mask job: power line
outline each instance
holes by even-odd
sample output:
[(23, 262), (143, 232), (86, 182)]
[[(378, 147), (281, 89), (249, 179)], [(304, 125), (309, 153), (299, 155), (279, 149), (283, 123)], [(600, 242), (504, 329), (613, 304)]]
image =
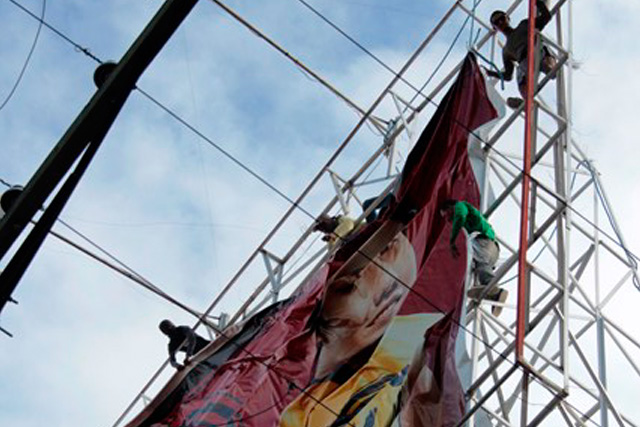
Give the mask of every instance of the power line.
[[(200, 318), (201, 314), (181, 302), (167, 293), (123, 262), (104, 248), (70, 225), (58, 217), (58, 222), (112, 261), (109, 261), (79, 244), (59, 233), (51, 229), (50, 234), (65, 243), (93, 259), (105, 266), (164, 299), (174, 305), (182, 309), (197, 318)], [(9, 188), (14, 187), (0, 177), (0, 183)]]
[[(254, 25), (250, 23), (227, 5), (218, 0), (212, 0), (210, 1), (218, 6), (240, 23), (256, 36), (261, 39), (293, 63), (308, 76), (317, 81), (359, 114), (364, 117), (365, 111), (357, 105), (327, 81), (314, 71), (308, 67), (300, 60), (294, 56), (260, 30)], [(372, 120), (384, 121), (378, 118), (371, 117)]]
[(42, 5), (41, 14), (39, 18), (38, 17), (39, 23), (33, 41), (27, 56), (16, 80), (5, 99), (0, 105), (0, 111), (4, 108), (10, 100), (18, 87), (22, 79), (33, 54), (37, 45), (42, 27), (46, 9), (46, 0), (42, 0)]
[[(347, 33), (312, 6), (304, 0), (296, 0), (300, 3), (344, 37), (366, 54), (370, 57), (381, 66), (395, 76), (398, 76), (398, 73), (380, 59), (368, 49), (354, 38)], [(409, 84), (409, 83), (403, 80), (405, 83)]]
[(7, 0), (16, 6), (50, 30), (70, 44), (74, 46), (77, 51), (83, 53), (90, 58), (96, 62), (102, 65), (102, 61), (90, 52), (88, 48), (82, 46), (74, 41), (69, 37), (45, 21), (43, 17), (39, 17), (15, 0)]

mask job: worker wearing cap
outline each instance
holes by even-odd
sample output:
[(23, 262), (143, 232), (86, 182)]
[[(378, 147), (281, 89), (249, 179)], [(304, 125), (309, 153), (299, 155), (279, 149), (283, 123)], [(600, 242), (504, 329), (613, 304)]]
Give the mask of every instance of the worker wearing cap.
[[(507, 81), (512, 80), (514, 69), (514, 63), (517, 64), (517, 73), (516, 77), (518, 88), (523, 99), (526, 95), (527, 64), (528, 30), (528, 19), (522, 20), (515, 28), (511, 26), (509, 17), (503, 10), (495, 10), (491, 15), (490, 20), (494, 29), (507, 37), (502, 53), (504, 67), (502, 71), (487, 70), (487, 75), (491, 77), (502, 78)], [(556, 59), (550, 51), (548, 47), (540, 42), (539, 63), (540, 70), (547, 75), (556, 66)], [(537, 31), (541, 31), (551, 19), (551, 15), (545, 1), (537, 0), (537, 16), (535, 20), (535, 27)], [(518, 108), (524, 101), (520, 98), (507, 98), (507, 104), (512, 108)]]

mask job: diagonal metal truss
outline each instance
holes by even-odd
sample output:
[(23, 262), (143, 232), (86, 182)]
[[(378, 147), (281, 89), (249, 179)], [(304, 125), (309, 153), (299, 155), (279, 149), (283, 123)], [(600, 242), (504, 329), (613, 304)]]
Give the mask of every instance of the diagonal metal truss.
[[(640, 303), (640, 294), (634, 286), (638, 281), (634, 258), (624, 247), (597, 171), (571, 136), (571, 0), (552, 2), (554, 18), (542, 35), (558, 59), (553, 78), (541, 75), (535, 103), (535, 133), (532, 158), (527, 267), (526, 335), (523, 360), (515, 360), (515, 282), (519, 250), (518, 235), (521, 194), (524, 122), (522, 111), (506, 111), (497, 124), (472, 143), (472, 153), (483, 196), (483, 208), (496, 230), (502, 253), (494, 282), (512, 292), (499, 318), (492, 315), (490, 302), (469, 302), (460, 332), (464, 334), (471, 361), (472, 381), (467, 390), (468, 413), (460, 425), (531, 426), (541, 425), (560, 426), (640, 426), (640, 412), (633, 396), (640, 387), (640, 342), (618, 322), (622, 297), (627, 304)], [(326, 164), (203, 314), (196, 326), (204, 325), (212, 334), (247, 317), (277, 299), (285, 298), (328, 257), (326, 245), (312, 232), (313, 218), (323, 213), (343, 213), (362, 220), (377, 204), (362, 212), (362, 203), (374, 197), (379, 202), (395, 185), (398, 172), (420, 129), (414, 128), (423, 118), (428, 118), (459, 69), (461, 54), (452, 54), (428, 80), (424, 74), (433, 68), (434, 42), (450, 43), (451, 36), (463, 23), (470, 27), (469, 47), (488, 63), (499, 57), (499, 41), (487, 21), (492, 9), (498, 7), (524, 18), (526, 2), (519, 0), (502, 4), (474, 0), (455, 2), (368, 110), (359, 109), (362, 117)], [(163, 365), (114, 425), (118, 425), (160, 388)], [(375, 139), (380, 143), (370, 152), (351, 149), (356, 143)], [(291, 238), (292, 230), (299, 236), (301, 223), (306, 227), (299, 238)], [(416, 83), (415, 74), (428, 83)], [(328, 199), (324, 206), (314, 201)]]
[[(525, 305), (526, 332), (524, 358), (519, 363), (515, 359), (515, 309), (511, 303), (499, 318), (491, 316), (488, 303), (470, 305), (466, 323), (476, 339), (470, 339), (475, 380), (466, 393), (469, 400), (468, 425), (488, 419), (492, 425), (601, 425), (636, 426), (640, 421), (640, 414), (625, 394), (640, 386), (640, 377), (636, 361), (640, 347), (637, 340), (616, 322), (616, 297), (639, 299), (634, 284), (638, 282), (635, 262), (624, 246), (597, 172), (571, 135), (571, 2), (559, 1), (553, 7), (554, 19), (542, 36), (558, 59), (557, 73), (554, 79), (549, 76), (540, 79), (541, 88), (534, 105), (535, 133), (532, 160), (526, 279), (528, 284)], [(496, 281), (508, 290), (513, 288), (519, 249), (516, 232), (506, 232), (512, 225), (502, 219), (517, 217), (521, 205), (522, 159), (521, 143), (523, 131), (522, 111), (513, 111), (488, 136), (484, 172), (491, 194), (485, 192), (486, 212), (498, 230), (502, 251)], [(624, 381), (608, 382), (608, 374), (614, 368), (617, 376), (624, 372)], [(524, 13), (517, 0), (506, 10)], [(487, 46), (478, 46), (488, 56), (492, 55)]]

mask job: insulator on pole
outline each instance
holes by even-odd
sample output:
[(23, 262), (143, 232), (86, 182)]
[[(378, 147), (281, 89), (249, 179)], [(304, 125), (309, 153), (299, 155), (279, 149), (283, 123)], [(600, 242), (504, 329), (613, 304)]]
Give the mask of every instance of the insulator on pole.
[(10, 209), (13, 206), (23, 190), (23, 186), (13, 186), (0, 195), (0, 218), (2, 218)]
[(102, 87), (102, 86), (107, 80), (111, 74), (115, 69), (117, 65), (115, 62), (109, 61), (101, 64), (97, 67), (94, 73), (93, 78), (94, 82), (98, 89)]

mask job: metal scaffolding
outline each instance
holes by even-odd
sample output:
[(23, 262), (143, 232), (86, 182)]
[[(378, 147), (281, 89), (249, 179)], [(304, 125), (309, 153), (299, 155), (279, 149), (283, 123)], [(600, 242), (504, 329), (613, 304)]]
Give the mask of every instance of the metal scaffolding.
[[(531, 153), (523, 152), (523, 108), (506, 111), (494, 127), (472, 143), (473, 156), (482, 167), (478, 173), (485, 213), (494, 225), (502, 251), (494, 282), (512, 292), (500, 317), (491, 315), (491, 303), (469, 301), (460, 331), (465, 337), (472, 368), (472, 382), (466, 391), (469, 412), (460, 425), (532, 426), (539, 425), (598, 425), (639, 426), (640, 420), (631, 407), (619, 403), (620, 394), (640, 387), (640, 342), (617, 323), (610, 301), (632, 288), (638, 282), (634, 259), (620, 237), (597, 171), (571, 135), (572, 0), (559, 0), (552, 5), (553, 20), (541, 35), (558, 60), (552, 73), (540, 77), (532, 108)], [(366, 112), (358, 108), (361, 118), (333, 155), (206, 310), (196, 326), (211, 327), (221, 318), (225, 324), (213, 327), (212, 332), (243, 319), (272, 302), (285, 297), (316, 270), (328, 256), (326, 246), (312, 233), (313, 219), (303, 216), (309, 226), (299, 239), (290, 241), (281, 232), (301, 219), (300, 207), (313, 197), (332, 191), (335, 196), (315, 215), (343, 213), (364, 218), (375, 205), (362, 212), (362, 202), (378, 195), (379, 202), (393, 187), (403, 160), (418, 134), (413, 128), (418, 118), (427, 118), (459, 69), (461, 55), (452, 54), (423, 86), (412, 83), (406, 77), (437, 40), (449, 40), (452, 30), (472, 21), (469, 47), (489, 64), (498, 56), (500, 40), (487, 21), (493, 4), (476, 0), (456, 1)], [(516, 325), (515, 282), (518, 277), (519, 242), (517, 218), (521, 215), (522, 187), (524, 178), (530, 180), (524, 279), (527, 285), (522, 311), (524, 328), (522, 353), (516, 357)], [(350, 143), (359, 139), (367, 124), (382, 134), (377, 148), (360, 159), (360, 169), (348, 170), (340, 161)], [(160, 387), (156, 380), (165, 363), (114, 424), (120, 425)], [(231, 290), (240, 284), (257, 283), (229, 319), (224, 314), (236, 296)], [(612, 365), (625, 366), (626, 378), (613, 386), (607, 378)], [(504, 9), (510, 14), (526, 17), (525, 1), (515, 0)], [(523, 173), (522, 159), (531, 154), (531, 173)]]

